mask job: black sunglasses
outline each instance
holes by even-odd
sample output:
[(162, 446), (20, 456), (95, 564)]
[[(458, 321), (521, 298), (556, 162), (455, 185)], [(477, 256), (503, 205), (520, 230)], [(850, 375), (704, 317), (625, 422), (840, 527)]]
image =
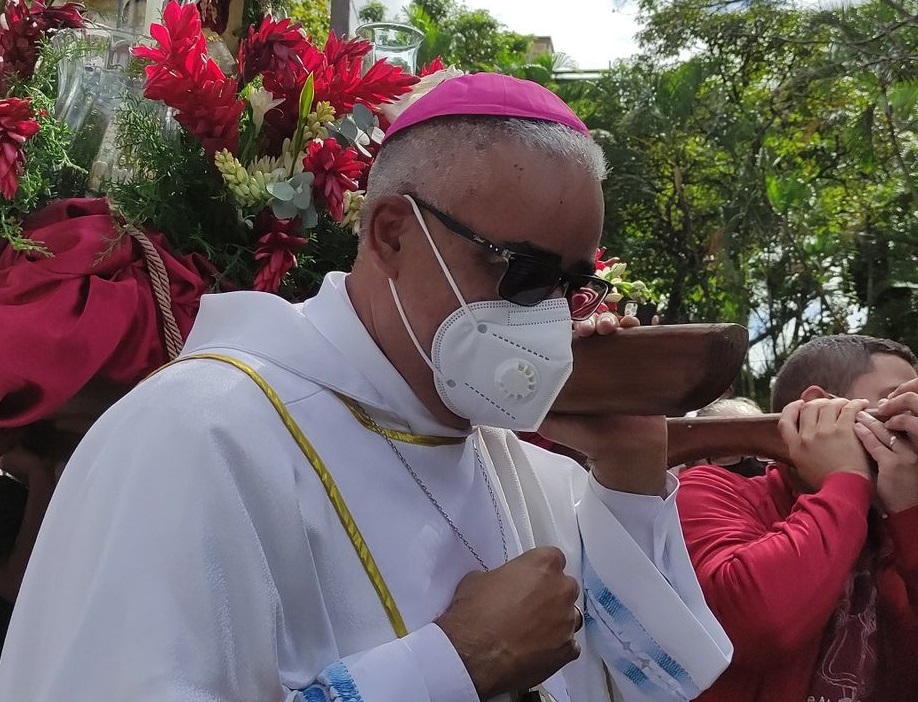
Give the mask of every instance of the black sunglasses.
[(418, 207), (429, 212), (449, 231), (468, 240), (505, 260), (508, 265), (499, 282), (497, 291), (502, 299), (523, 306), (534, 306), (550, 297), (555, 291), (561, 289), (569, 305), (572, 320), (579, 321), (589, 318), (597, 309), (611, 290), (611, 283), (596, 276), (585, 274), (571, 274), (562, 270), (553, 256), (551, 262), (535, 255), (514, 251), (491, 242), (446, 214), (413, 195), (408, 195)]

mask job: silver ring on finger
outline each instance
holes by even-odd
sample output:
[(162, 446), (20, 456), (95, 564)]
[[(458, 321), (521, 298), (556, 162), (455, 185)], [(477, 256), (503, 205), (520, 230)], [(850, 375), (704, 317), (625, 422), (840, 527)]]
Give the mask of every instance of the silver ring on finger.
[(577, 632), (583, 627), (584, 623), (584, 614), (582, 609), (576, 603), (573, 605), (578, 617), (576, 622), (574, 631)]
[(889, 440), (888, 446), (889, 450), (894, 450), (897, 442), (898, 442), (898, 436), (894, 435), (892, 435)]

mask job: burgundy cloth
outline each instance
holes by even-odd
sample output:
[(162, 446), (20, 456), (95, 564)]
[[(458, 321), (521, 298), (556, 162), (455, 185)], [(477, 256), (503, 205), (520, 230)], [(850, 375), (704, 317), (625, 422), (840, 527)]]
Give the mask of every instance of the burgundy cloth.
[(559, 123), (587, 136), (591, 133), (569, 106), (555, 94), (537, 83), (501, 74), (489, 73), (476, 73), (445, 80), (407, 107), (394, 121), (385, 133), (384, 143), (401, 131), (413, 126), (439, 117), (452, 116), (493, 116), (539, 120)]
[(846, 584), (840, 599), (825, 631), (810, 685), (808, 697), (818, 700), (861, 702), (869, 700), (873, 689), (878, 659), (877, 650), (877, 591), (872, 550), (868, 545), (862, 552)]
[[(74, 199), (55, 202), (26, 220), (23, 233), (45, 245), (54, 256), (15, 251), (9, 245), (0, 251), (0, 429), (22, 426), (44, 418), (60, 407), (96, 376), (124, 385), (133, 385), (167, 360), (159, 313), (140, 246), (130, 235), (119, 235), (105, 199)], [(171, 254), (162, 235), (147, 233), (163, 260), (170, 280), (173, 314), (184, 339), (190, 331), (202, 294), (207, 292), (213, 279), (213, 269), (203, 258)]]

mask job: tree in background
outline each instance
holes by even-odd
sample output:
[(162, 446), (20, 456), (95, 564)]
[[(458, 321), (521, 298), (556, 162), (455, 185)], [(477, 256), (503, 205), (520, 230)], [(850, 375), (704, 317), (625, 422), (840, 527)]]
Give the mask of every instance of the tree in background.
[(313, 37), (319, 45), (323, 45), (330, 31), (330, 8), (328, 0), (286, 0), (286, 15), (297, 21), (302, 25), (308, 36)]
[[(509, 73), (514, 69), (527, 63), (532, 38), (508, 30), (486, 10), (470, 9), (456, 0), (412, 0), (406, 7), (403, 14), (393, 20), (407, 22), (422, 31), (426, 37), (419, 53), (419, 63), (428, 63), (439, 55), (447, 65), (453, 65), (465, 71), (492, 71)], [(385, 6), (378, 2), (370, 2), (360, 13), (361, 21), (382, 21), (387, 19)]]
[(918, 19), (891, 0), (875, 0), (853, 7), (811, 11), (772, 1), (716, 2), (642, 0), (642, 55), (617, 65), (598, 81), (559, 85), (558, 90), (596, 131), (613, 167), (604, 189), (607, 207), (604, 245), (628, 260), (640, 278), (653, 280), (667, 322), (734, 321), (748, 325), (763, 367), (744, 378), (742, 392), (766, 399), (768, 376), (792, 348), (816, 334), (861, 330), (918, 345), (918, 201), (916, 197), (918, 75)]
[(384, 21), (387, 13), (387, 9), (385, 4), (379, 0), (372, 0), (358, 11), (358, 18), (363, 23), (372, 23)]

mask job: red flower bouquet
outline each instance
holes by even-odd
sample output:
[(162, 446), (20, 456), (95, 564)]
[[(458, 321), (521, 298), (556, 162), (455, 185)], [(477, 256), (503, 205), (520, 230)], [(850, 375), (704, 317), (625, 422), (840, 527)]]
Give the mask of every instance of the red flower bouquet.
[(285, 276), (319, 236), (349, 236), (362, 201), (361, 179), (365, 176), (382, 136), (378, 116), (381, 107), (408, 93), (419, 79), (381, 60), (363, 72), (363, 61), (371, 46), (363, 39), (342, 40), (332, 34), (321, 49), (291, 20), (267, 17), (257, 26), (251, 26), (238, 47), (238, 76), (226, 75), (209, 55), (198, 7), (193, 4), (180, 5), (173, 0), (164, 9), (162, 24), (151, 27), (154, 46), (134, 48), (134, 55), (147, 61), (144, 97), (165, 103), (174, 113), (176, 122), (199, 143), (222, 179), (225, 199), (234, 205), (253, 245), (248, 247), (256, 265), (251, 283), (256, 289), (276, 292)]

